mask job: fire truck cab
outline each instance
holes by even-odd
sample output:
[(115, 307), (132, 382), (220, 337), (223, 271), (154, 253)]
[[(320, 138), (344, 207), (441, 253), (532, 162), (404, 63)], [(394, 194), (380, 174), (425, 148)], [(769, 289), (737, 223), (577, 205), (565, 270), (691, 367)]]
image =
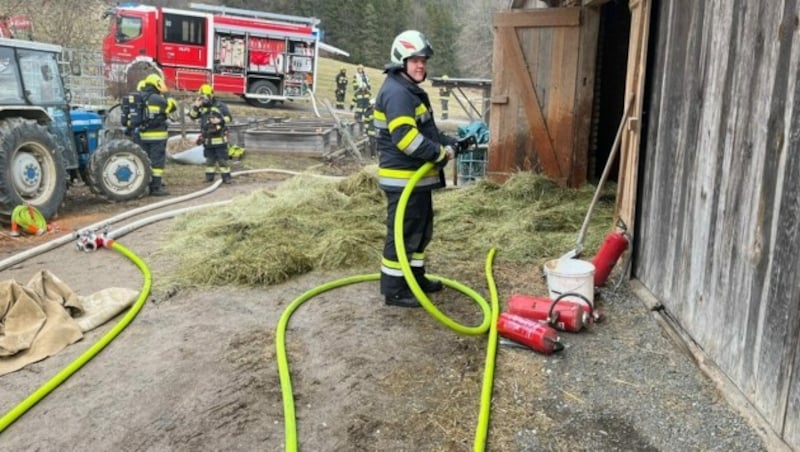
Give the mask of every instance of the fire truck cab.
[(315, 86), (319, 40), (318, 19), (191, 3), (190, 10), (126, 4), (112, 8), (105, 15), (111, 18), (110, 29), (103, 42), (103, 55), (107, 72), (111, 77), (127, 75), (133, 65), (144, 63), (150, 65), (162, 75), (171, 89), (195, 91), (204, 83), (211, 84), (216, 93), (237, 94), (253, 105), (266, 107), (277, 101), (307, 99)]
[(0, 38), (8, 38), (28, 40), (32, 40), (32, 24), (29, 18), (24, 15), (0, 15)]

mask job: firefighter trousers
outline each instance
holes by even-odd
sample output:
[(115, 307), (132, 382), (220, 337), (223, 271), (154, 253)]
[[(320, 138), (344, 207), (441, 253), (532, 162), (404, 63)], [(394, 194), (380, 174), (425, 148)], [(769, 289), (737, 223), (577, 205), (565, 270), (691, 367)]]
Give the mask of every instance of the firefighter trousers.
[[(406, 255), (411, 265), (411, 269), (418, 283), (424, 287), (426, 282), (425, 277), (424, 251), (433, 236), (433, 218), (432, 195), (431, 191), (414, 191), (410, 196), (406, 207), (403, 225), (403, 237)], [(387, 192), (387, 232), (381, 268), (381, 293), (388, 297), (409, 294), (409, 289), (400, 268), (394, 236), (395, 231), (394, 224), (401, 192)]]

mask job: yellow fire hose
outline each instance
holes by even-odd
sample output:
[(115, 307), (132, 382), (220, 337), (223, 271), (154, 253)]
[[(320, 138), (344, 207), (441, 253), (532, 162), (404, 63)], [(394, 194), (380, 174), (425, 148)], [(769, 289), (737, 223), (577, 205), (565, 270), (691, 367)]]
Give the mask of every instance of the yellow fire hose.
[(19, 236), (18, 227), (28, 234), (37, 235), (43, 234), (47, 229), (47, 223), (42, 213), (34, 207), (29, 205), (19, 205), (13, 209), (11, 216), (11, 236)]
[(109, 344), (136, 316), (141, 309), (149, 295), (152, 283), (152, 278), (149, 268), (136, 254), (114, 241), (105, 244), (121, 253), (134, 263), (141, 271), (144, 277), (144, 282), (138, 298), (122, 319), (107, 333), (74, 361), (60, 371), (55, 376), (29, 395), (26, 399), (0, 418), (0, 433), (15, 421), (33, 406), (76, 372)]
[[(436, 307), (422, 290), (414, 277), (407, 257), (402, 233), (406, 206), (412, 190), (417, 183), (432, 167), (432, 163), (426, 163), (415, 173), (402, 193), (395, 218), (394, 231), (398, 257), (405, 279), (412, 291), (426, 311), (441, 323), (460, 334), (471, 335), (478, 335), (489, 332), (481, 395), (480, 410), (473, 446), (475, 452), (485, 450), (488, 429), (497, 343), (497, 321), (499, 314), (499, 305), (496, 287), (491, 271), (495, 250), (490, 250), (486, 260), (485, 268), (491, 299), (491, 307), (480, 294), (458, 282), (434, 275), (429, 276), (466, 295), (479, 304), (484, 316), (480, 325), (471, 327), (462, 325), (449, 318)], [(347, 277), (324, 284), (306, 292), (289, 304), (282, 314), (276, 329), (276, 353), (283, 400), (285, 431), (285, 450), (291, 452), (298, 451), (295, 409), (291, 379), (285, 345), (285, 336), (289, 320), (294, 311), (306, 301), (326, 291), (352, 284), (380, 279), (380, 273)]]

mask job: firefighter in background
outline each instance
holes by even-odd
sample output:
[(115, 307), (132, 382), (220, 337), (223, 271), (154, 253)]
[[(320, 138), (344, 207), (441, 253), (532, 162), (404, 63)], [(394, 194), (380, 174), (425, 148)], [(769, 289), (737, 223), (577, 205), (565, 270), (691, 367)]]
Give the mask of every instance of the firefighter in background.
[(166, 147), (168, 135), (168, 128), (167, 119), (169, 106), (166, 83), (158, 74), (150, 74), (144, 80), (142, 89), (146, 115), (146, 120), (140, 125), (138, 135), (138, 143), (145, 151), (150, 159), (152, 167), (152, 177), (149, 188), (150, 196), (164, 196), (169, 194), (163, 187), (163, 178), (166, 159)]
[(228, 126), (232, 121), (231, 113), (227, 105), (215, 97), (212, 87), (208, 84), (203, 84), (198, 91), (198, 95), (189, 113), (190, 118), (199, 120), (201, 132), (196, 143), (204, 145), (204, 157), (206, 158), (205, 177), (205, 182), (213, 182), (218, 167), (223, 183), (231, 184), (231, 169), (229, 165), (228, 134)]
[(364, 122), (366, 129), (366, 133), (368, 137), (368, 149), (370, 157), (377, 157), (377, 149), (376, 128), (374, 124), (374, 113), (375, 99), (371, 98), (368, 106), (363, 117), (365, 118)]
[[(449, 98), (451, 94), (451, 87), (445, 84), (441, 86), (439, 90), (439, 94), (441, 105), (441, 120), (447, 120), (449, 116), (448, 106), (449, 102)], [(442, 81), (446, 83), (449, 79), (446, 74), (441, 77)]]
[(348, 84), (348, 79), (346, 70), (343, 66), (337, 75), (335, 79), (336, 89), (335, 96), (336, 94), (336, 101), (335, 108), (340, 110), (344, 110), (345, 106), (346, 91)]
[(356, 122), (363, 122), (364, 113), (369, 104), (369, 100), (371, 97), (371, 88), (370, 81), (366, 73), (365, 73), (363, 65), (358, 65), (356, 74), (353, 77), (352, 83), (353, 87), (353, 96), (350, 108), (352, 111), (355, 107), (354, 118)]
[(399, 261), (395, 239), (394, 223), (401, 194), (417, 170), (428, 162), (436, 165), (416, 183), (406, 205), (402, 236), (413, 275), (423, 291), (429, 294), (443, 289), (442, 282), (426, 278), (425, 249), (432, 239), (434, 219), (431, 191), (445, 186), (444, 169), (448, 161), (455, 157), (456, 149), (466, 148), (470, 139), (461, 142), (440, 132), (435, 122), (429, 96), (420, 85), (427, 77), (427, 61), (434, 53), (426, 37), (418, 31), (408, 30), (401, 33), (394, 39), (390, 54), (391, 64), (386, 67), (386, 77), (376, 98), (374, 116), (379, 154), (378, 183), (387, 196), (387, 231), (381, 264), (380, 287), (387, 305), (413, 308), (421, 306), (407, 285)]

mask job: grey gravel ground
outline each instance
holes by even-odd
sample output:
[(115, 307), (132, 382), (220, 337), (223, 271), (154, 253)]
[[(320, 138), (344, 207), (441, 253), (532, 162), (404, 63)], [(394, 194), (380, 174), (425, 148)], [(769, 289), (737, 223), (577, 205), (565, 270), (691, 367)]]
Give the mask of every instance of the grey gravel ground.
[[(593, 327), (587, 334), (572, 335), (562, 334), (562, 338), (568, 345), (566, 353), (549, 358), (546, 365), (548, 387), (531, 405), (544, 408), (565, 436), (580, 436), (575, 441), (575, 449), (621, 451), (635, 450), (692, 451), (756, 451), (768, 450), (754, 427), (750, 425), (726, 402), (711, 380), (702, 373), (692, 357), (666, 334), (664, 328), (655, 319), (656, 314), (646, 309), (643, 303), (624, 287), (616, 293), (609, 289), (601, 291), (599, 304), (607, 317), (606, 321)], [(561, 449), (539, 435), (536, 431), (522, 432), (521, 451)], [(586, 403), (567, 403), (563, 390), (581, 399)]]

